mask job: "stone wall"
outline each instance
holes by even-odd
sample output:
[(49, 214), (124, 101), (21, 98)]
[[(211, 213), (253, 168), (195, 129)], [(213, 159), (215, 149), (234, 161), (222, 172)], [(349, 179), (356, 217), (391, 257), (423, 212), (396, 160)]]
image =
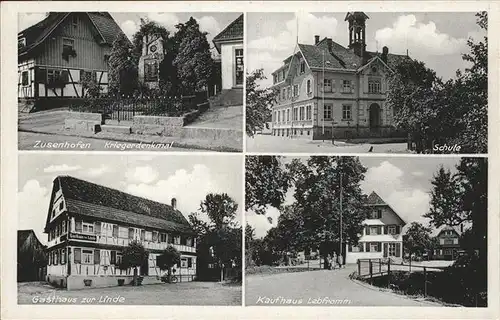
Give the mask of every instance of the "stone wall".
[[(95, 288), (110, 287), (118, 286), (118, 279), (124, 279), (124, 285), (130, 285), (133, 281), (133, 275), (125, 276), (92, 276), (72, 275), (67, 277), (66, 281), (68, 290), (83, 289)], [(159, 276), (143, 276), (142, 285), (157, 284), (163, 283)], [(182, 276), (182, 279), (179, 279), (178, 282), (189, 282), (194, 280), (194, 276)], [(91, 286), (86, 286), (84, 280), (91, 280)]]
[(69, 111), (67, 115), (64, 125), (64, 129), (68, 130), (81, 131), (90, 131), (95, 133), (100, 131), (100, 127), (104, 122), (103, 115), (99, 113), (74, 112)]
[(173, 117), (151, 116), (134, 116), (133, 123), (131, 127), (132, 133), (150, 135), (176, 136), (180, 136), (182, 132), (182, 128), (184, 124), (184, 117)]

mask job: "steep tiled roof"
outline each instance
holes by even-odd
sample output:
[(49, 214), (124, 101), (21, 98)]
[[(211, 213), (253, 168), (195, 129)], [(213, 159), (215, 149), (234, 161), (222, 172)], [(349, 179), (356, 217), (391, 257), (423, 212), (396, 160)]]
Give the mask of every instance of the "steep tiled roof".
[[(355, 54), (353, 50), (345, 47), (341, 45), (329, 38), (325, 38), (315, 45), (298, 44), (298, 46), (310, 68), (315, 69), (323, 69), (323, 55), (324, 53), (325, 65), (325, 70), (332, 69), (336, 69), (357, 70), (376, 56), (381, 56), (381, 53), (366, 51), (365, 61), (363, 64), (363, 59), (359, 56)], [(393, 69), (401, 62), (406, 59), (410, 59), (406, 55), (388, 54), (387, 59), (388, 66)], [(288, 56), (284, 61), (285, 64), (289, 62), (292, 56)]]
[(373, 191), (368, 197), (366, 203), (368, 205), (387, 205), (384, 200), (381, 199), (379, 195), (375, 192)]
[(242, 13), (238, 18), (231, 23), (223, 30), (219, 34), (214, 37), (212, 41), (213, 41), (218, 51), (220, 52), (220, 42), (224, 41), (237, 40), (243, 40), (243, 33), (244, 19)]
[[(18, 50), (18, 56), (27, 53), (35, 47), (44, 42), (60, 23), (72, 13), (70, 12), (51, 12), (45, 19), (30, 27), (18, 33), (18, 37), (26, 37), (26, 45)], [(87, 12), (87, 14), (106, 44), (112, 45), (118, 34), (124, 33), (109, 13), (105, 12)]]
[(55, 179), (58, 180), (69, 211), (78, 214), (115, 221), (120, 221), (134, 225), (139, 225), (168, 230), (172, 231), (193, 233), (191, 226), (181, 212), (168, 205), (133, 195), (114, 189), (72, 177), (68, 176), (60, 176)]

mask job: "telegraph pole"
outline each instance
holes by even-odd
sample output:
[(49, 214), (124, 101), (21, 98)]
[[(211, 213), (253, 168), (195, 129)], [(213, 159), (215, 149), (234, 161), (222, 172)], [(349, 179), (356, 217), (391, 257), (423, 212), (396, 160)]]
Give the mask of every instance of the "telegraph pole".
[[(343, 175), (342, 171), (342, 167), (340, 167), (340, 255), (342, 260), (341, 261), (341, 265), (342, 267), (344, 263), (344, 259), (342, 254), (343, 250), (342, 243), (343, 237), (342, 230), (343, 230), (342, 226), (343, 210), (342, 206), (343, 198), (343, 182), (342, 175)], [(342, 160), (342, 158), (339, 159)]]
[(322, 107), (323, 111), (322, 124), (322, 133), (323, 141), (324, 143), (325, 127), (325, 103), (324, 105), (325, 99), (325, 92), (324, 94), (325, 86), (325, 52), (323, 48), (322, 53), (323, 62), (322, 69), (322, 79), (323, 77), (322, 86), (323, 86), (322, 91)]

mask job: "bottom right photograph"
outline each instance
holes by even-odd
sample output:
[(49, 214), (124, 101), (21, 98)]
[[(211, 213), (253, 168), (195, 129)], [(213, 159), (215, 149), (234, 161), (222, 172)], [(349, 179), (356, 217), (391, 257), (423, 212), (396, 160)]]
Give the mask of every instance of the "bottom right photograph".
[(245, 303), (249, 306), (368, 306), (487, 307), (487, 291), (488, 159), (483, 157), (431, 156), (425, 157), (375, 156), (247, 156), (245, 178), (246, 227), (245, 240)]

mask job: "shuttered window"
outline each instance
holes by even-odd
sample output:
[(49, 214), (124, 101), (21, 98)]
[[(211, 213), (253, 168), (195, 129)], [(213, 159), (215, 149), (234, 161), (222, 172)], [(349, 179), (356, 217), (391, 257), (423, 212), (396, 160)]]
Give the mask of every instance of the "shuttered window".
[(100, 251), (99, 249), (95, 249), (94, 252), (94, 264), (100, 264)]
[(75, 248), (74, 251), (74, 263), (76, 263), (80, 264), (81, 262), (81, 249), (79, 248)]
[(111, 251), (110, 254), (110, 264), (114, 265), (115, 263), (116, 265), (116, 251)]
[(160, 242), (165, 243), (167, 242), (167, 234), (163, 233), (161, 233), (160, 236)]
[(101, 233), (101, 222), (95, 222), (95, 233), (98, 235), (102, 234)]
[(187, 258), (188, 269), (189, 268), (193, 267), (192, 266), (192, 258)]

